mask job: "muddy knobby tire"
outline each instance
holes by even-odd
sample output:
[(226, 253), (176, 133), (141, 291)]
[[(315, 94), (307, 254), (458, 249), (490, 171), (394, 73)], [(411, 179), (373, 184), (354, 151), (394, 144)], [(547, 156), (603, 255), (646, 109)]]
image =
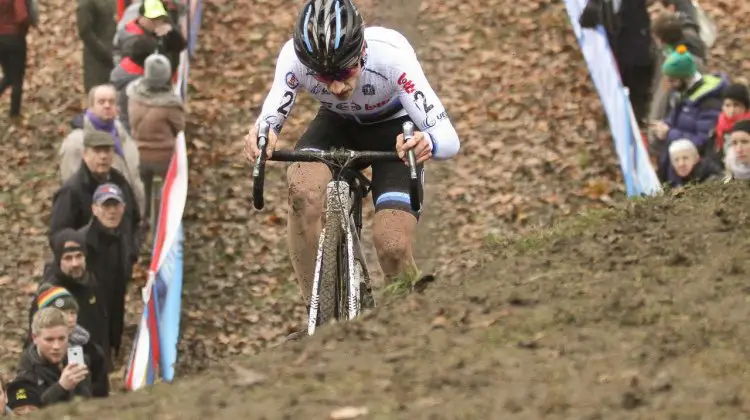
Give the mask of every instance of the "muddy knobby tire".
[(325, 236), (323, 244), (323, 252), (321, 266), (321, 273), (319, 287), (319, 309), (318, 313), (319, 321), (319, 326), (335, 318), (338, 304), (337, 300), (338, 296), (337, 289), (339, 286), (339, 261), (338, 261), (342, 231), (338, 215), (327, 213), (325, 225)]

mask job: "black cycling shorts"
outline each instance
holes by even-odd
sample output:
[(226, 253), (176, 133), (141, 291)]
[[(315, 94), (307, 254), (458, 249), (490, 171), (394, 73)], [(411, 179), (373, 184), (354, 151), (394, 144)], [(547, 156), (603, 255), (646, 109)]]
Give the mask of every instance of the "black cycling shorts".
[[(295, 150), (313, 149), (326, 151), (335, 148), (343, 148), (359, 151), (395, 151), (396, 138), (398, 134), (402, 133), (402, 123), (410, 119), (406, 116), (374, 124), (362, 125), (353, 120), (346, 119), (322, 107), (296, 145)], [(418, 218), (418, 214), (411, 209), (409, 192), (410, 178), (408, 166), (399, 160), (391, 162), (377, 162), (372, 164), (371, 193), (376, 212), (385, 209), (395, 209), (409, 212)], [(420, 182), (420, 197), (423, 197), (422, 186), (424, 179), (424, 169), (421, 163), (418, 168)]]

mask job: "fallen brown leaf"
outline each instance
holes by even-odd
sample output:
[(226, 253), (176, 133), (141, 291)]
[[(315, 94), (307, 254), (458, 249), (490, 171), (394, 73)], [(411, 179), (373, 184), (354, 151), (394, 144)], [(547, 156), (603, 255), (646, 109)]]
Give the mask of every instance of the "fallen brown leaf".
[(363, 406), (359, 407), (348, 406), (346, 407), (342, 407), (332, 411), (329, 417), (332, 420), (341, 420), (354, 419), (368, 414), (368, 408)]
[(446, 316), (440, 315), (438, 316), (432, 320), (431, 325), (434, 328), (444, 328), (448, 326), (449, 324), (449, 320), (445, 317)]
[(246, 369), (240, 366), (232, 365), (233, 368), (237, 376), (233, 383), (235, 386), (244, 387), (250, 387), (258, 385), (263, 383), (267, 380), (267, 376), (261, 373), (251, 370)]

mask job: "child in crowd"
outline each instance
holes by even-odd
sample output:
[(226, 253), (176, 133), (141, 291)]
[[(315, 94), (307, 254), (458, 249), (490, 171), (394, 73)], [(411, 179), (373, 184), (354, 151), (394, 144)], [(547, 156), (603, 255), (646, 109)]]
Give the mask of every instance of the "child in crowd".
[(725, 164), (727, 175), (726, 182), (733, 179), (744, 180), (750, 180), (750, 119), (744, 119), (735, 123), (729, 138), (729, 148), (726, 155)]
[(708, 159), (701, 159), (697, 148), (692, 141), (685, 139), (680, 139), (671, 143), (669, 147), (669, 155), (671, 164), (677, 177), (670, 182), (671, 186), (676, 187), (692, 183), (701, 183), (713, 179), (719, 179), (722, 171), (719, 165)]
[(717, 122), (715, 140), (715, 150), (721, 156), (726, 156), (727, 149), (729, 148), (729, 136), (735, 123), (741, 120), (750, 119), (750, 92), (747, 85), (740, 83), (735, 83), (726, 87), (723, 92), (723, 103), (722, 112)]
[(9, 383), (7, 387), (7, 397), (8, 403), (7, 408), (13, 417), (22, 416), (37, 410), (43, 405), (37, 388), (33, 382), (26, 378), (19, 377)]

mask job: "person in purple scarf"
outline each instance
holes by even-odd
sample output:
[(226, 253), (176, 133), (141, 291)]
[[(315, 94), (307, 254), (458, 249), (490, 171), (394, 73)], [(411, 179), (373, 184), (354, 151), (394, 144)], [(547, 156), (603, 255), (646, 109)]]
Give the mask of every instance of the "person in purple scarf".
[(89, 93), (88, 102), (88, 109), (82, 114), (75, 117), (71, 124), (73, 131), (63, 140), (60, 150), (60, 175), (63, 183), (80, 168), (82, 161), (84, 130), (95, 130), (107, 132), (113, 137), (115, 145), (115, 158), (112, 167), (124, 175), (133, 190), (140, 209), (145, 209), (145, 198), (144, 187), (139, 173), (140, 159), (137, 144), (127, 133), (121, 123), (117, 118), (119, 113), (116, 101), (116, 89), (111, 85), (106, 84), (94, 87)]

